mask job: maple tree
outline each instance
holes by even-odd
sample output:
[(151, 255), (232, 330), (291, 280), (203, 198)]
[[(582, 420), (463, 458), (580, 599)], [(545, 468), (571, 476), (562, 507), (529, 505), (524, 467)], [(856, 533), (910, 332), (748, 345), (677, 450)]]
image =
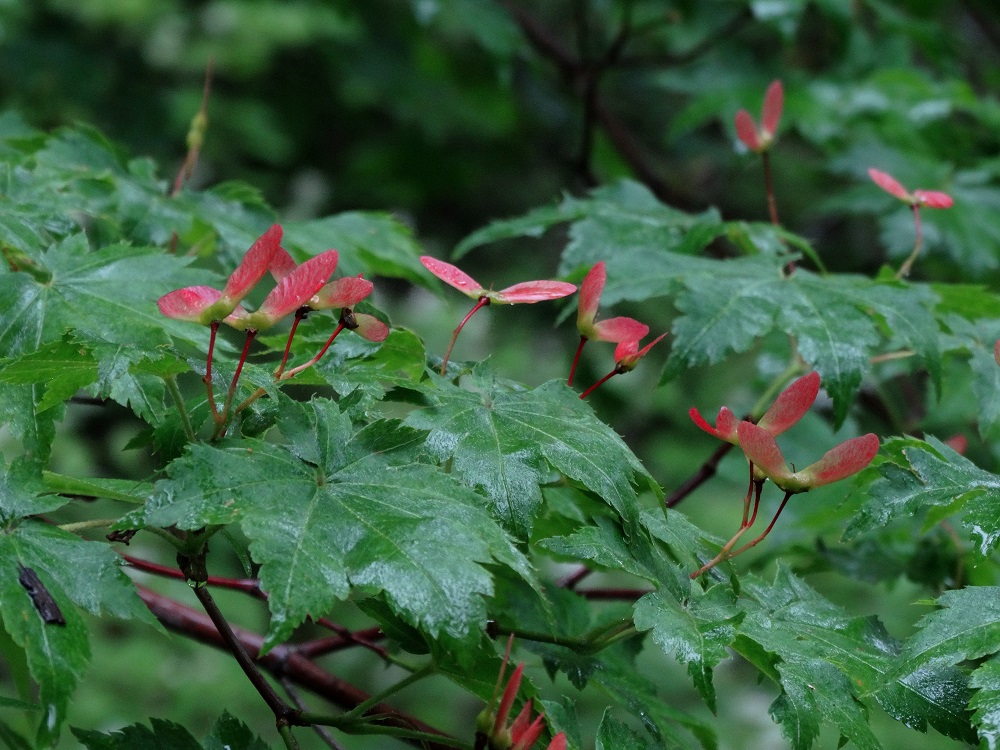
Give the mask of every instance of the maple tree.
[[(352, 210), (318, 218), (278, 211), (247, 183), (191, 184), (212, 147), (211, 88), (206, 81), (177, 178), (85, 125), (42, 130), (0, 115), (0, 421), (0, 746), (20, 750), (72, 741), (88, 748), (165, 747), (190, 750), (361, 746), (367, 734), (388, 746), (512, 750), (723, 748), (742, 736), (731, 709), (745, 697), (793, 750), (849, 744), (859, 748), (995, 746), (1000, 740), (1000, 529), (997, 430), (1000, 425), (1000, 304), (992, 284), (998, 259), (996, 164), (969, 145), (987, 143), (997, 106), (954, 78), (917, 21), (880, 3), (849, 12), (821, 2), (799, 10), (743, 4), (726, 24), (702, 6), (665, 16), (654, 3), (578, 4), (576, 26), (523, 2), (413, 5), (421, 29), (468, 29), (511, 80), (554, 72), (580, 123), (562, 197), (490, 206), (495, 218), (450, 247), (397, 205), (403, 190), (380, 202), (397, 213)], [(213, 719), (201, 727), (171, 706), (137, 724), (79, 712), (100, 669), (155, 684), (161, 695), (188, 691)], [(253, 703), (245, 712), (194, 681), (201, 662), (187, 659), (179, 682), (124, 652), (170, 632), (198, 653), (217, 650)], [(682, 104), (663, 133), (676, 180), (630, 136), (625, 94), (654, 84), (627, 71), (662, 66), (655, 85)], [(830, 71), (804, 53), (814, 15), (844, 17), (855, 69)], [(127, 449), (104, 461), (73, 459), (92, 412), (127, 426)], [(489, 357), (453, 360), (460, 331), (483, 306), (550, 302), (497, 312), (481, 339)], [(798, 45), (780, 67), (746, 62), (765, 46)], [(441, 281), (474, 301), (456, 328)], [(936, 72), (926, 81), (900, 61), (910, 43)], [(726, 186), (720, 208), (697, 191), (714, 180)], [(875, 22), (889, 25), (894, 44), (876, 45)], [(863, 224), (883, 245), (853, 241)], [(823, 233), (857, 220), (831, 244)], [(763, 187), (751, 175), (759, 157), (766, 173)], [(922, 227), (920, 208), (944, 208)], [(448, 68), (425, 49), (425, 68)], [(699, 410), (725, 402), (712, 422)]]

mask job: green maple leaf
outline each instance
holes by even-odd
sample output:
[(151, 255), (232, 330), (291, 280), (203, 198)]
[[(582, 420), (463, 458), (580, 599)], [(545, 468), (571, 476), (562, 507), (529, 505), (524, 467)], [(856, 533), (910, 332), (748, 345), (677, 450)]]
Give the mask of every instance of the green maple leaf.
[(930, 523), (941, 515), (955, 513), (961, 508), (960, 522), (966, 528), (981, 554), (986, 555), (996, 547), (1000, 539), (1000, 476), (981, 469), (946, 445), (933, 438), (923, 441), (907, 438), (888, 441), (886, 454), (898, 458), (887, 460), (878, 466), (879, 477), (868, 486), (868, 499), (845, 532), (848, 539), (884, 525), (897, 517), (910, 516), (928, 509), (934, 510), (926, 523)]
[(953, 664), (994, 654), (1000, 651), (1000, 587), (988, 586), (977, 586), (959, 590), (947, 591), (936, 600), (941, 608), (923, 617), (918, 623), (919, 630), (904, 646), (889, 676), (911, 673), (929, 664)]
[(649, 739), (635, 732), (625, 724), (614, 719), (609, 710), (606, 709), (600, 724), (595, 742), (595, 750), (644, 750), (655, 747)]
[(0, 389), (0, 423), (6, 426), (18, 441), (23, 450), (23, 457), (34, 461), (40, 466), (47, 465), (55, 435), (55, 422), (62, 418), (64, 411), (62, 405), (39, 413), (38, 408), (44, 397), (44, 389), (43, 385), (6, 385)]
[(42, 254), (39, 261), (52, 276), (48, 283), (42, 283), (26, 272), (0, 273), (0, 297), (13, 303), (0, 312), (0, 349), (10, 354), (26, 353), (42, 343), (60, 340), (67, 330), (77, 330), (85, 341), (101, 342), (117, 346), (130, 345), (159, 358), (157, 348), (169, 344), (168, 333), (182, 339), (190, 338), (199, 328), (163, 317), (156, 308), (156, 299), (173, 289), (190, 285), (216, 283), (215, 275), (184, 268), (190, 261), (166, 254), (156, 248), (141, 248), (119, 245), (90, 250), (85, 234), (70, 237)]
[[(673, 259), (650, 257), (642, 263), (648, 284), (663, 267), (662, 293), (669, 291), (668, 280), (683, 286), (675, 304), (683, 315), (673, 325), (674, 342), (663, 380), (670, 379), (687, 367), (720, 361), (729, 354), (746, 350), (759, 338), (777, 329), (794, 336), (800, 355), (821, 374), (824, 387), (834, 400), (836, 421), (843, 421), (851, 400), (881, 343), (886, 340), (892, 348), (909, 347), (923, 358), (936, 382), (940, 377), (940, 355), (936, 321), (931, 311), (936, 297), (928, 288), (845, 275), (820, 277), (800, 269), (788, 278), (779, 274), (780, 260), (760, 257), (725, 261), (702, 260), (700, 269), (692, 269), (689, 260), (679, 269), (672, 269)], [(636, 274), (636, 267), (620, 275)], [(610, 277), (613, 263), (608, 263)]]
[(98, 376), (98, 364), (86, 348), (66, 338), (47, 344), (34, 351), (12, 360), (0, 361), (0, 382), (22, 385), (40, 383), (45, 385), (44, 395), (37, 406), (37, 413), (42, 412), (69, 399), (80, 389), (95, 382)]
[[(960, 308), (962, 314), (949, 314), (944, 317), (944, 322), (950, 333), (944, 339), (946, 349), (970, 355), (969, 364), (973, 374), (972, 389), (977, 401), (976, 418), (979, 433), (985, 437), (1000, 423), (1000, 371), (993, 353), (994, 344), (1000, 337), (1000, 312), (990, 308), (983, 309), (975, 303), (985, 295), (981, 290), (964, 288), (963, 300), (967, 302), (971, 299), (972, 309)], [(972, 321), (966, 319), (966, 315), (985, 318)], [(989, 294), (992, 299), (996, 301), (995, 295)], [(954, 304), (947, 309), (954, 309)]]
[(285, 245), (302, 260), (328, 247), (335, 247), (339, 252), (338, 274), (346, 276), (356, 275), (363, 272), (368, 276), (374, 275), (407, 279), (426, 286), (434, 284), (432, 277), (418, 260), (423, 252), (406, 226), (390, 215), (373, 212), (347, 212), (333, 216), (302, 222), (289, 222), (285, 224)]
[(140, 747), (146, 750), (267, 750), (268, 746), (244, 724), (227, 712), (218, 719), (203, 743), (198, 742), (182, 725), (159, 719), (151, 719), (149, 728), (138, 723), (108, 734), (74, 727), (72, 732), (87, 750), (135, 750)]
[(977, 727), (979, 738), (986, 742), (987, 750), (996, 750), (1000, 745), (1000, 658), (993, 656), (973, 672), (968, 687), (975, 688), (976, 692), (969, 704), (971, 709), (975, 710), (972, 720)]
[(428, 431), (427, 448), (441, 461), (451, 460), (453, 471), (468, 485), (482, 490), (491, 501), (496, 515), (517, 537), (526, 538), (542, 499), (540, 485), (552, 481), (552, 472), (558, 472), (587, 488), (613, 507), (624, 520), (626, 534), (631, 534), (637, 524), (638, 510), (635, 482), (641, 482), (659, 494), (658, 486), (618, 435), (595, 416), (590, 407), (562, 382), (552, 381), (530, 391), (492, 376), (483, 365), (464, 381), (468, 388), (460, 388), (443, 379), (435, 378), (436, 386), (422, 389), (427, 406), (411, 413), (406, 420), (407, 425)]
[(572, 222), (570, 241), (565, 250), (559, 271), (563, 275), (569, 274), (582, 265), (589, 265), (608, 258), (608, 246), (627, 247), (631, 250), (650, 249), (689, 253), (697, 252), (726, 230), (717, 211), (712, 209), (696, 216), (663, 204), (641, 183), (628, 179), (594, 189), (585, 199), (567, 195), (559, 205), (536, 209), (523, 216), (494, 222), (463, 239), (453, 253), (453, 258), (459, 258), (474, 247), (499, 240), (522, 236), (537, 237), (554, 224)]
[[(393, 609), (409, 623), (434, 636), (441, 632), (461, 639), (486, 623), (485, 599), (494, 591), (487, 565), (498, 563), (533, 581), (530, 565), (481, 505), (481, 499), (432, 466), (397, 462), (393, 448), (417, 442), (417, 433), (396, 423), (378, 423), (358, 433), (331, 401), (316, 400), (308, 404), (286, 407), (291, 412), (278, 426), (298, 438), (286, 447), (249, 439), (218, 446), (194, 445), (189, 455), (170, 464), (170, 480), (159, 485), (159, 493), (144, 510), (126, 518), (122, 525), (176, 526), (185, 529), (238, 522), (250, 540), (251, 556), (259, 563), (262, 586), (268, 593), (272, 618), (264, 649), (280, 643), (310, 614), (321, 614), (353, 591), (370, 594), (383, 592)], [(409, 451), (401, 450), (399, 460), (409, 460)]]
[(970, 737), (966, 704), (968, 693), (961, 673), (938, 664), (932, 669), (898, 669), (896, 657), (900, 647), (876, 620), (852, 616), (823, 598), (783, 568), (772, 585), (756, 580), (744, 581), (744, 589), (761, 607), (748, 607), (746, 619), (739, 626), (740, 633), (777, 660), (760, 664), (761, 655), (745, 648), (737, 638), (737, 649), (768, 672), (776, 674), (784, 692), (772, 707), (772, 714), (795, 749), (810, 747), (819, 732), (819, 716), (831, 722), (859, 747), (876, 749), (881, 746), (869, 727), (862, 701), (871, 697), (889, 714), (909, 727), (926, 732), (928, 723), (946, 735), (967, 741)]
[[(51, 744), (57, 737), (71, 696), (90, 659), (88, 627), (80, 610), (123, 618), (136, 618), (151, 624), (156, 622), (121, 569), (121, 559), (105, 544), (84, 541), (53, 526), (25, 517), (55, 509), (66, 502), (64, 498), (37, 494), (32, 470), (24, 464), (13, 464), (0, 479), (0, 609), (3, 613), (3, 624), (14, 643), (24, 650), (32, 677), (39, 685), (39, 702), (45, 710), (37, 731), (39, 744)], [(55, 604), (64, 623), (51, 622), (36, 600), (21, 582), (26, 569), (32, 572)]]
[(716, 698), (712, 680), (712, 668), (729, 656), (728, 648), (736, 636), (736, 626), (743, 615), (736, 605), (732, 593), (717, 585), (704, 595), (694, 596), (682, 602), (662, 592), (647, 594), (636, 603), (634, 611), (635, 627), (641, 631), (651, 630), (653, 641), (667, 653), (673, 652), (678, 660), (686, 664), (696, 688), (712, 711), (716, 712)]

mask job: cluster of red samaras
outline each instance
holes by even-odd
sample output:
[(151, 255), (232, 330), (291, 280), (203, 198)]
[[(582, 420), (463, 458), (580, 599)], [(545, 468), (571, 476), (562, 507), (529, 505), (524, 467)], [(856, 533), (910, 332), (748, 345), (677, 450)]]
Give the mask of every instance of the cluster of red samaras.
[[(614, 370), (582, 394), (583, 398), (612, 375), (631, 371), (637, 364), (666, 334), (661, 335), (640, 349), (639, 343), (649, 332), (649, 326), (627, 317), (618, 317), (597, 321), (596, 317), (601, 294), (606, 283), (607, 273), (605, 263), (601, 261), (593, 266), (581, 284), (577, 320), (577, 327), (581, 338), (568, 380), (571, 385), (583, 347), (588, 340), (616, 343)], [(455, 330), (450, 346), (445, 356), (441, 371), (445, 373), (451, 349), (461, 329), (475, 311), (492, 303), (506, 304), (533, 303), (566, 297), (577, 291), (577, 287), (566, 282), (543, 280), (524, 282), (496, 291), (488, 290), (456, 266), (428, 256), (421, 256), (421, 262), (435, 276), (476, 301), (476, 305)]]
[[(774, 144), (784, 105), (783, 87), (781, 81), (776, 80), (771, 83), (766, 91), (761, 116), (761, 123), (759, 127), (751, 114), (745, 108), (738, 111), (735, 117), (735, 127), (738, 139), (749, 150), (755, 153), (765, 153)], [(953, 199), (943, 192), (923, 190), (908, 191), (896, 180), (884, 172), (873, 168), (868, 170), (869, 177), (881, 188), (895, 197), (913, 207), (942, 208), (950, 208), (953, 204)]]
[[(528, 700), (514, 720), (508, 724), (511, 709), (520, 687), (525, 664), (519, 663), (512, 674), (504, 689), (495, 713), (493, 707), (508, 664), (513, 639), (513, 635), (508, 643), (494, 693), (489, 705), (478, 717), (475, 750), (531, 750), (541, 735), (545, 725), (544, 715), (539, 715), (532, 720), (533, 700)], [(546, 750), (566, 750), (567, 744), (565, 733), (561, 732), (553, 737)]]
[[(814, 371), (795, 381), (782, 392), (758, 422), (740, 420), (726, 407), (722, 407), (712, 427), (695, 407), (688, 413), (698, 427), (720, 439), (742, 448), (750, 464), (750, 482), (744, 502), (742, 521), (736, 533), (722, 548), (717, 556), (692, 574), (691, 579), (696, 578), (722, 562), (752, 548), (768, 535), (791, 496), (841, 480), (859, 472), (870, 464), (879, 450), (879, 438), (873, 433), (850, 439), (832, 448), (818, 461), (799, 471), (790, 470), (775, 439), (799, 421), (814, 403), (820, 387), (820, 376)], [(762, 487), (768, 479), (786, 494), (770, 522), (761, 534), (741, 547), (735, 546), (754, 524), (759, 506)]]
[(795, 473), (789, 469), (774, 438), (786, 431), (800, 420), (814, 403), (820, 387), (820, 375), (814, 371), (795, 381), (783, 391), (757, 423), (737, 419), (733, 412), (726, 407), (721, 408), (713, 428), (694, 407), (689, 412), (691, 419), (703, 430), (727, 442), (741, 447), (754, 468), (755, 477), (768, 479), (785, 492), (795, 494), (838, 481), (859, 472), (871, 462), (879, 448), (879, 439), (872, 433), (847, 440), (829, 451), (817, 462)]
[[(249, 249), (222, 291), (206, 286), (193, 286), (175, 290), (158, 299), (158, 307), (164, 316), (205, 325), (221, 322), (239, 330), (261, 331), (272, 326), (281, 319), (303, 307), (310, 310), (351, 309), (371, 293), (374, 285), (361, 277), (346, 277), (327, 283), (338, 263), (337, 250), (328, 250), (298, 265), (281, 246), (282, 228), (274, 224)], [(353, 330), (367, 339), (378, 342), (384, 340), (388, 334), (388, 327), (373, 316), (355, 313), (356, 326)], [(269, 271), (277, 283), (256, 311), (249, 312), (240, 303)]]

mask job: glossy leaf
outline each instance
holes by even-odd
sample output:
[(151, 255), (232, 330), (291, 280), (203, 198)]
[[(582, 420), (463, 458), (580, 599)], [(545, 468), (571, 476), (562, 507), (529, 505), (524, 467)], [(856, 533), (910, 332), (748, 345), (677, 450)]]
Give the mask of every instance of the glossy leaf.
[(884, 525), (901, 516), (913, 516), (936, 507), (946, 508), (950, 513), (964, 507), (964, 513), (958, 518), (981, 555), (986, 555), (1000, 543), (1000, 515), (997, 510), (1000, 493), (1000, 476), (984, 470), (939, 441), (930, 437), (926, 443), (910, 438), (890, 442), (891, 453), (901, 455), (902, 461), (889, 460), (878, 466), (880, 476), (872, 482), (867, 492), (868, 498), (844, 534), (848, 538)]
[(220, 446), (195, 445), (188, 456), (171, 464), (170, 477), (147, 508), (123, 523), (189, 529), (238, 522), (251, 541), (250, 553), (261, 566), (261, 583), (268, 593), (272, 620), (264, 646), (269, 649), (285, 640), (308, 615), (321, 615), (355, 587), (385, 594), (393, 609), (410, 623), (430, 633), (463, 638), (485, 625), (485, 598), (492, 593), (491, 576), (484, 566), (497, 562), (531, 579), (528, 563), (482, 508), (479, 498), (430, 465), (394, 465), (392, 450), (371, 453), (332, 402), (317, 400), (290, 410), (286, 419), (311, 425), (316, 436), (307, 443), (278, 446), (251, 439)]
[[(774, 582), (748, 581), (747, 590), (761, 609), (750, 608), (738, 630), (781, 660), (772, 667), (784, 692), (772, 706), (771, 713), (794, 748), (812, 747), (822, 721), (830, 722), (859, 747), (875, 748), (882, 747), (868, 726), (863, 702), (873, 699), (891, 716), (910, 727), (925, 732), (929, 724), (952, 738), (969, 740), (971, 736), (966, 707), (968, 692), (962, 674), (938, 663), (928, 668), (900, 669), (896, 660), (900, 647), (876, 620), (854, 617), (822, 597), (785, 569), (780, 570)], [(750, 658), (757, 659), (736, 640), (737, 649)], [(937, 688), (948, 685), (946, 692)]]
[(405, 423), (428, 432), (427, 447), (441, 461), (452, 460), (453, 470), (465, 483), (484, 492), (494, 513), (508, 530), (520, 537), (528, 535), (541, 503), (540, 485), (547, 483), (552, 471), (560, 472), (605, 500), (625, 519), (626, 527), (635, 523), (637, 509), (636, 482), (655, 487), (652, 479), (616, 433), (601, 422), (573, 391), (560, 382), (551, 382), (527, 391), (491, 376), (485, 368), (479, 368), (470, 381), (476, 390), (461, 389), (443, 381), (423, 392), (429, 406), (410, 414)]
[(716, 696), (712, 678), (713, 668), (730, 655), (728, 649), (737, 634), (736, 626), (743, 617), (731, 593), (717, 586), (703, 596), (694, 596), (682, 602), (660, 592), (647, 594), (636, 603), (634, 611), (635, 627), (641, 631), (650, 630), (654, 642), (667, 653), (673, 653), (676, 659), (685, 664), (697, 690), (712, 712), (716, 712)]

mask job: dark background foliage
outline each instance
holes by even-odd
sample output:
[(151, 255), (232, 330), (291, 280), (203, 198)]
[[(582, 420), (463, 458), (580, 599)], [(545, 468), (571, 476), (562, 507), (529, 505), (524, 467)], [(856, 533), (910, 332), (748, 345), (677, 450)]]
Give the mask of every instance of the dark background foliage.
[[(912, 216), (867, 180), (869, 166), (893, 173), (904, 185), (949, 191), (957, 201), (951, 212), (924, 212), (925, 248), (913, 280), (972, 284), (992, 290), (1000, 279), (1000, 142), (1000, 11), (988, 0), (777, 0), (773, 2), (625, 0), (370, 0), (365, 2), (249, 0), (38, 0), (0, 5), (0, 105), (40, 129), (90, 122), (133, 155), (150, 155), (169, 177), (184, 157), (186, 132), (200, 102), (205, 68), (214, 61), (206, 140), (191, 186), (199, 189), (238, 179), (256, 187), (284, 219), (302, 220), (356, 209), (389, 211), (410, 227), (424, 250), (444, 259), (465, 236), (494, 220), (513, 217), (628, 177), (642, 183), (664, 204), (695, 214), (715, 209), (728, 222), (768, 220), (759, 159), (737, 145), (732, 117), (741, 106), (757, 115), (767, 83), (783, 80), (787, 106), (773, 163), (781, 222), (808, 241), (829, 270), (874, 275), (885, 263), (896, 268), (912, 247)], [(698, 364), (657, 390), (662, 354), (656, 350), (633, 374), (596, 393), (595, 407), (629, 443), (668, 492), (687, 477), (715, 446), (686, 421), (689, 405), (749, 408), (788, 356), (787, 338), (774, 332), (722, 365)], [(199, 699), (199, 687), (246, 719), (257, 703), (223, 658), (176, 638), (167, 646), (154, 634), (135, 635), (104, 624), (86, 689), (78, 693), (73, 718), (98, 715), (109, 726), (165, 713), (187, 725), (207, 727), (219, 712)], [(879, 614), (902, 638), (918, 616), (900, 605), (940, 587), (954, 561), (949, 536), (941, 530), (915, 541), (900, 533), (894, 558), (880, 546), (872, 564), (860, 547), (814, 556), (812, 541), (851, 516), (851, 506), (824, 515), (807, 507), (791, 514), (808, 547), (802, 558), (817, 587), (858, 614)], [(967, 398), (974, 375), (953, 357), (939, 398), (927, 374), (900, 367), (863, 384), (845, 429), (969, 436), (969, 455), (988, 468), (997, 466), (996, 394)], [(505, 324), (480, 322), (465, 333), (466, 357), (491, 355), (498, 369), (532, 384), (563, 375), (576, 341), (569, 325), (552, 334), (550, 313), (508, 310)], [(127, 410), (74, 411), (61, 431), (54, 460), (64, 473), (142, 478), (154, 469), (123, 447), (140, 429)], [(578, 264), (558, 270), (569, 229), (562, 225), (476, 248), (461, 262), (472, 274), (500, 286), (527, 278), (581, 275)], [(440, 352), (464, 303), (439, 300), (399, 279), (381, 281), (379, 304)], [(720, 674), (720, 736), (734, 748), (741, 731), (755, 731), (759, 748), (774, 742), (767, 705), (744, 664)], [(687, 512), (708, 528), (728, 531), (733, 518), (714, 502), (739, 496), (743, 464), (731, 458), (717, 483), (693, 496)], [(622, 293), (619, 309), (665, 331), (677, 315), (668, 301), (635, 303)], [(806, 441), (832, 441), (834, 405), (826, 403), (805, 423)], [(734, 232), (722, 232), (704, 250), (712, 258), (741, 255)], [(833, 578), (834, 569), (864, 580), (866, 564), (886, 570), (875, 588)], [(584, 363), (585, 380), (606, 373), (609, 357), (592, 353)], [(908, 735), (908, 747), (946, 748), (949, 739)], [(982, 297), (967, 304), (985, 318), (997, 317)], [(411, 710), (427, 711), (435, 696), (417, 695)], [(257, 610), (243, 614), (245, 625), (262, 625)], [(681, 705), (699, 703), (685, 682)], [(987, 563), (977, 575), (988, 583), (996, 573)], [(357, 659), (343, 673), (369, 668)]]

